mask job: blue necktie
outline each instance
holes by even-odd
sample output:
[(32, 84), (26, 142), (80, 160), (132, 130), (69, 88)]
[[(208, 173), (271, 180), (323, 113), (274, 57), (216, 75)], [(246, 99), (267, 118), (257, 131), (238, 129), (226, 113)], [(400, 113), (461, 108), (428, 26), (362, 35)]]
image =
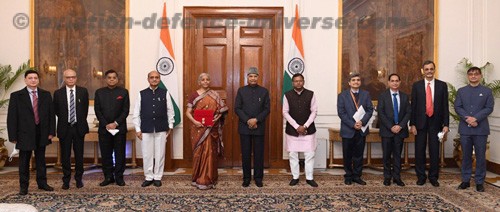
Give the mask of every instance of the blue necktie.
[(397, 93), (392, 94), (393, 96), (393, 101), (394, 117), (394, 123), (397, 124), (399, 123), (398, 116), (399, 118), (398, 111), (399, 111), (398, 106)]

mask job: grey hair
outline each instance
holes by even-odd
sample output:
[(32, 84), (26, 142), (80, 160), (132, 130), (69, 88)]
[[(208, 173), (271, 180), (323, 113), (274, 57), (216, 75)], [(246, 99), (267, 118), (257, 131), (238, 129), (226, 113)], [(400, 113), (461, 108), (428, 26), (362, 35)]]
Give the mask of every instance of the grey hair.
[(198, 82), (202, 82), (201, 81), (204, 76), (207, 76), (210, 80), (210, 75), (207, 73), (204, 72), (202, 73), (198, 76)]

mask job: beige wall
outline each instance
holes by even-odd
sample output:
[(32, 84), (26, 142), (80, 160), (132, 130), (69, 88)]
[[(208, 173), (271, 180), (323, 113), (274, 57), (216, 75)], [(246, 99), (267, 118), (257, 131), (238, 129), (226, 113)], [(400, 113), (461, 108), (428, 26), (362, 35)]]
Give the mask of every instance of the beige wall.
[[(500, 3), (496, 0), (440, 0), (438, 8), (439, 20), (438, 70), (440, 79), (448, 82), (459, 83), (453, 70), (456, 64), (462, 57), (468, 57), (476, 64), (482, 64), (487, 61), (500, 65), (500, 41), (498, 37), (500, 31), (492, 20), (500, 20)], [(338, 30), (334, 27), (330, 29), (317, 28), (303, 30), (303, 40), (307, 67), (306, 86), (316, 92), (319, 104), (319, 113), (316, 121), (319, 129), (317, 138), (324, 139), (328, 137), (327, 128), (339, 126), (339, 120), (336, 110), (338, 53)], [(181, 1), (167, 0), (167, 12), (169, 16), (182, 12), (184, 6), (263, 6), (284, 7), (284, 16), (289, 17), (293, 16), (294, 4), (300, 4), (300, 12), (302, 17), (338, 17), (338, 1), (300, 0), (289, 1), (273, 0), (213, 0), (208, 4), (203, 0)], [(147, 72), (155, 68), (157, 56), (159, 29), (144, 29), (139, 26), (134, 26), (130, 31), (129, 45), (130, 51), (129, 64), (130, 70), (129, 79), (134, 79), (129, 88), (132, 104), (136, 98), (137, 92), (147, 86), (146, 76)], [(16, 1), (18, 2), (0, 1), (0, 24), (3, 28), (0, 37), (0, 63), (17, 65), (29, 58), (29, 29), (20, 30), (13, 27), (12, 18), (17, 13), (24, 13), (29, 14), (29, 0)], [(153, 13), (161, 14), (162, 4), (161, 0), (142, 1), (130, 0), (130, 16), (136, 19), (142, 19), (149, 16)], [(183, 61), (183, 30), (178, 28), (171, 31), (173, 46), (178, 64)], [(182, 124), (174, 131), (174, 158), (182, 158)], [(490, 120), (492, 127), (492, 135), (490, 140), (500, 136), (500, 122), (499, 107), (497, 102), (496, 110)], [(491, 147), (490, 160), (496, 163), (500, 163), (500, 143), (492, 142)], [(284, 36), (284, 58), (287, 58), (291, 34), (291, 29), (285, 29)], [(5, 127), (6, 112), (4, 108), (0, 112), (0, 127)], [(446, 142), (446, 156), (451, 158), (453, 146), (451, 142)], [(373, 152), (375, 157), (381, 157), (380, 145), (374, 145)], [(182, 65), (178, 65), (180, 90), (182, 92)], [(324, 156), (326, 147), (323, 143), (318, 150), (320, 155)], [(53, 145), (48, 151), (47, 156), (55, 156), (55, 149)], [(337, 143), (335, 155), (341, 155), (341, 146)], [(89, 146), (86, 150), (86, 157), (92, 157), (92, 150)], [(14, 88), (18, 89), (24, 86), (23, 81), (18, 81)], [(488, 77), (500, 79), (498, 71)], [(456, 133), (456, 125), (452, 125), (451, 137)], [(93, 107), (90, 111), (89, 121), (93, 120)], [(13, 148), (8, 143), (9, 151)], [(414, 152), (411, 147), (410, 153)]]

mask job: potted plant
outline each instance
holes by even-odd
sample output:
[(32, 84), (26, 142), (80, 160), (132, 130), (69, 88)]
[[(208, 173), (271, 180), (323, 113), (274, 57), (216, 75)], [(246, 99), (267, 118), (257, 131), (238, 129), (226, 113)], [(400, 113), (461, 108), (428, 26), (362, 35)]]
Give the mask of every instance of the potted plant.
[[(491, 71), (495, 67), (490, 63), (488, 62), (480, 68), (483, 76), (481, 83), (482, 85), (491, 89), (493, 94), (494, 98), (500, 97), (500, 80), (494, 80), (489, 83), (486, 79), (487, 73)], [(468, 84), (467, 73), (468, 69), (474, 66), (470, 60), (466, 58), (462, 58), (459, 62), (456, 67), (456, 71), (457, 71), (462, 81), (463, 85)], [(458, 123), (460, 120), (460, 118), (454, 109), (454, 104), (457, 94), (457, 87), (453, 86), (452, 84), (448, 83), (449, 96), (450, 114), (455, 122)], [(462, 152), (460, 140), (460, 134), (457, 133), (456, 137), (453, 139), (454, 143), (454, 150), (453, 157), (459, 167), (461, 167), (462, 157)], [(473, 162), (473, 169), (475, 166), (475, 158), (474, 154), (472, 158)], [(489, 140), (487, 146), (487, 152), (489, 148)]]
[[(7, 98), (7, 94), (9, 90), (18, 77), (23, 75), (27, 70), (31, 68), (29, 65), (31, 61), (27, 61), (18, 67), (17, 71), (13, 72), (11, 65), (0, 65), (0, 108), (4, 108), (7, 106), (9, 99)], [(8, 152), (4, 144), (7, 139), (0, 137), (0, 169), (3, 168), (8, 157)], [(3, 133), (4, 128), (0, 129), (0, 133)]]

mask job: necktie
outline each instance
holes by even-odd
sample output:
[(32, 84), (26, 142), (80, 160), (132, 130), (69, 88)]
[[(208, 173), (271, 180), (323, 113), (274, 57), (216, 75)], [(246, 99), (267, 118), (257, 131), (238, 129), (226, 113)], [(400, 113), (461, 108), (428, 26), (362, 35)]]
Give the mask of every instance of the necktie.
[(75, 104), (74, 98), (74, 94), (73, 89), (70, 89), (70, 124), (74, 124), (76, 121)]
[(427, 84), (426, 93), (426, 114), (429, 118), (430, 117), (433, 115), (433, 108), (432, 95), (431, 91), (430, 82)]
[(393, 95), (393, 102), (394, 118), (394, 122), (395, 124), (399, 124), (399, 116), (398, 112), (399, 112), (397, 96), (399, 94), (395, 93), (391, 95)]
[(40, 120), (39, 121), (38, 106), (38, 99), (36, 91), (32, 91), (33, 99), (32, 97), (33, 101), (33, 103), (32, 101), (34, 116), (35, 120), (35, 124), (38, 125)]

